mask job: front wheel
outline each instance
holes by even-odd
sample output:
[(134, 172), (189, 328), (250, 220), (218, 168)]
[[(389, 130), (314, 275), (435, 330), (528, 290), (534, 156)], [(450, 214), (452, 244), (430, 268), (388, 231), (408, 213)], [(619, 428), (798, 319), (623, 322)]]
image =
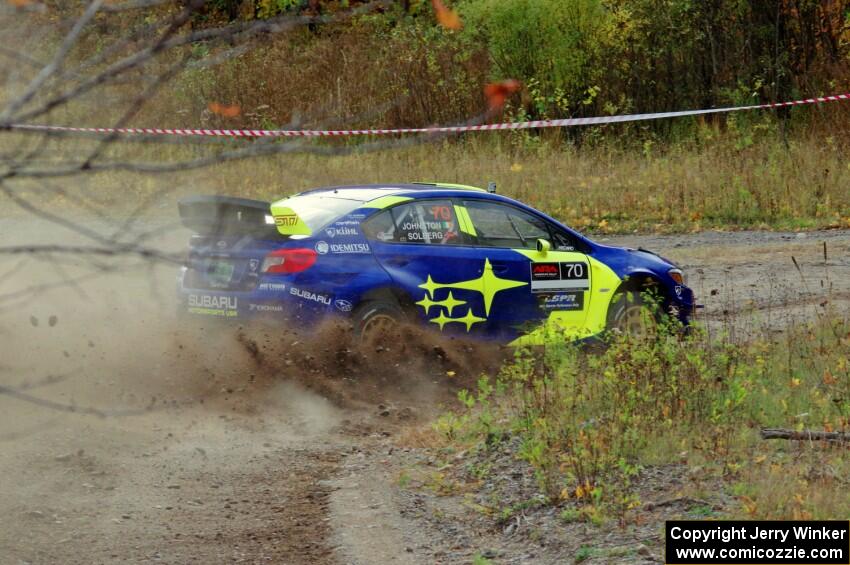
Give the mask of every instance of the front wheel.
[(634, 291), (624, 291), (615, 296), (609, 311), (608, 322), (608, 329), (615, 334), (626, 335), (639, 340), (651, 340), (657, 338), (659, 327), (659, 304), (653, 300), (651, 295), (646, 292), (642, 294)]

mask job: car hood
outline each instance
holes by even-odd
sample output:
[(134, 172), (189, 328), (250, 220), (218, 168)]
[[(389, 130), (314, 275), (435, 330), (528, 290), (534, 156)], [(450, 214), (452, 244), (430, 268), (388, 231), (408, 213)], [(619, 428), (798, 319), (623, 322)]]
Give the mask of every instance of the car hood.
[(628, 274), (636, 272), (647, 272), (662, 276), (667, 275), (668, 271), (677, 267), (672, 261), (652, 251), (642, 248), (612, 247), (597, 244), (597, 248), (593, 255), (613, 269), (621, 278)]
[(653, 251), (640, 247), (636, 249), (632, 248), (624, 248), (627, 252), (634, 254), (638, 254), (645, 258), (648, 255), (658, 259), (670, 268), (677, 268), (677, 265), (671, 260)]

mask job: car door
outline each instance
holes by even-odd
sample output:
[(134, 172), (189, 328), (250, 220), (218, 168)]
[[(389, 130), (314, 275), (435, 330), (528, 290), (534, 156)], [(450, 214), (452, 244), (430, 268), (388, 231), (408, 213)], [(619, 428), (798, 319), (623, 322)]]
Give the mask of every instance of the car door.
[[(541, 341), (547, 332), (557, 332), (571, 339), (582, 336), (591, 296), (592, 276), (587, 256), (566, 243), (563, 234), (553, 233), (553, 227), (542, 218), (510, 204), (482, 199), (465, 199), (460, 206), (462, 216), (470, 222), (473, 240), (492, 269), (492, 274), (486, 275), (491, 303), (486, 324), (489, 333), (510, 337), (526, 335), (522, 342), (532, 343)], [(538, 242), (541, 238), (549, 243), (551, 248), (538, 250)], [(505, 281), (513, 281), (520, 284), (509, 284)]]
[(484, 282), (485, 263), (478, 249), (471, 245), (468, 234), (461, 229), (461, 222), (451, 199), (433, 199), (418, 199), (402, 203), (376, 214), (363, 224), (363, 230), (370, 243), (374, 256), (392, 279), (397, 288), (401, 289), (415, 306), (420, 320), (444, 333), (455, 334), (482, 334), (488, 306), (485, 302)]

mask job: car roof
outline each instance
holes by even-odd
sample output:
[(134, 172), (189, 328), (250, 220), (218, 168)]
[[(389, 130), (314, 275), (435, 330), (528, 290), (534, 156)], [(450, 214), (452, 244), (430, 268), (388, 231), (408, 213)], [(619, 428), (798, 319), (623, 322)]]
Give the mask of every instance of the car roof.
[(347, 199), (364, 203), (385, 197), (432, 198), (470, 197), (493, 200), (514, 205), (533, 212), (566, 229), (572, 234), (590, 245), (596, 245), (594, 242), (573, 229), (566, 226), (557, 220), (529, 206), (504, 195), (500, 195), (478, 187), (458, 184), (433, 182), (414, 182), (408, 183), (366, 184), (332, 186), (306, 190), (293, 196), (315, 195), (319, 197)]
[(483, 188), (466, 185), (446, 183), (415, 182), (413, 183), (399, 183), (377, 184), (347, 185), (334, 186), (312, 189), (299, 193), (298, 196), (310, 195), (336, 197), (366, 202), (386, 196), (423, 196), (428, 192), (437, 192), (455, 191), (488, 193)]

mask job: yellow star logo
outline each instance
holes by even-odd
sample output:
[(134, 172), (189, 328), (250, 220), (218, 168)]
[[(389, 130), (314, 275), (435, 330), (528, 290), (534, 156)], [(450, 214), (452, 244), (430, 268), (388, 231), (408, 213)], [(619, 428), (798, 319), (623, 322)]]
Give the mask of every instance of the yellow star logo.
[(478, 317), (472, 314), (472, 309), (470, 307), (464, 317), (455, 318), (447, 317), (442, 311), (437, 317), (433, 318), (429, 321), (438, 325), (441, 331), (442, 331), (445, 324), (452, 322), (462, 323), (466, 325), (466, 331), (469, 332), (474, 324), (486, 321), (486, 318)]
[(423, 307), (425, 311), (426, 317), (430, 312), (430, 307), (439, 305), (439, 303), (430, 300), (428, 293), (426, 296), (421, 300), (415, 303), (416, 304)]
[(453, 319), (452, 321), (462, 322), (462, 323), (466, 324), (466, 331), (469, 332), (473, 324), (486, 321), (486, 318), (477, 317), (472, 314), (472, 310), (470, 307), (464, 317), (460, 318)]
[(448, 297), (444, 300), (438, 303), (440, 305), (445, 307), (450, 317), (451, 316), (455, 307), (466, 304), (466, 301), (462, 300), (458, 300), (454, 298), (451, 291), (449, 291)]
[(433, 282), (433, 281), (429, 273), (426, 283), (420, 284), (419, 287), (425, 289), (428, 296), (433, 297), (434, 295), (434, 291), (438, 288), (442, 288), (442, 285)]
[(490, 308), (496, 294), (500, 291), (527, 285), (527, 282), (500, 278), (494, 273), (491, 265), (489, 259), (485, 259), (485, 263), (483, 272), (481, 276), (475, 279), (453, 283), (436, 283), (429, 274), (426, 281), (418, 286), (424, 289), (432, 299), (434, 296), (434, 292), (438, 289), (445, 288), (474, 291), (480, 293), (483, 297), (485, 309), (485, 315), (489, 315)]
[(458, 300), (454, 298), (450, 290), (448, 296), (445, 300), (439, 301), (433, 301), (426, 295), (422, 300), (415, 303), (416, 304), (423, 307), (426, 315), (428, 315), (431, 307), (435, 306), (439, 307), (442, 306), (446, 308), (450, 317), (452, 315), (454, 308), (460, 305), (466, 304), (466, 301)]
[(430, 319), (429, 321), (438, 325), (441, 331), (442, 331), (445, 324), (452, 321), (452, 318), (447, 318), (441, 310), (440, 315), (435, 318)]

